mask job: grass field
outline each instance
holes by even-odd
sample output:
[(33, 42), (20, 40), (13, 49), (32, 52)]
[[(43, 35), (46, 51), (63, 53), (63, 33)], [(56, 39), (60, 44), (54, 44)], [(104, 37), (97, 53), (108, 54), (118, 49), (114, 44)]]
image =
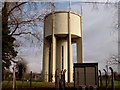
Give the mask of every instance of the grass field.
[[(120, 81), (114, 81), (114, 87), (118, 88), (119, 86), (120, 88)], [(111, 82), (108, 82), (108, 87), (111, 87)], [(103, 87), (105, 87), (105, 81), (103, 81)]]
[[(54, 88), (55, 87), (55, 83), (47, 82), (42, 82), (34, 81), (33, 80), (32, 85), (31, 87), (36, 88)], [(19, 88), (29, 88), (30, 86), (30, 82), (24, 81), (16, 81), (16, 87)], [(12, 81), (3, 81), (2, 86), (2, 88), (12, 88)], [(116, 88), (120, 87), (120, 81), (115, 81), (114, 84), (115, 88)], [(66, 87), (74, 87), (74, 84), (72, 83), (68, 83), (67, 82)], [(111, 82), (109, 82), (108, 87), (111, 87)], [(105, 87), (105, 81), (103, 81), (103, 87)]]
[[(36, 81), (38, 82), (34, 81), (33, 81), (31, 85), (31, 87), (40, 88), (38, 87), (42, 88), (40, 87), (50, 88), (54, 88), (55, 87), (55, 83), (49, 82), (40, 82)], [(20, 88), (19, 87), (21, 88), (24, 87), (30, 87), (30, 82), (24, 81), (16, 81), (16, 87)], [(12, 86), (12, 81), (3, 81), (2, 86), (2, 88), (11, 88)], [(69, 83), (68, 85), (68, 82), (66, 86), (69, 87), (73, 87), (73, 83)]]
[[(34, 82), (36, 81), (32, 82), (31, 87), (37, 87), (35, 88), (40, 87), (54, 87), (56, 85), (54, 83), (42, 82)], [(24, 81), (16, 81), (16, 87), (22, 87), (20, 88), (25, 87), (30, 87), (30, 82)], [(2, 88), (8, 88), (12, 87), (12, 81), (8, 82), (10, 81), (3, 81), (2, 86)]]

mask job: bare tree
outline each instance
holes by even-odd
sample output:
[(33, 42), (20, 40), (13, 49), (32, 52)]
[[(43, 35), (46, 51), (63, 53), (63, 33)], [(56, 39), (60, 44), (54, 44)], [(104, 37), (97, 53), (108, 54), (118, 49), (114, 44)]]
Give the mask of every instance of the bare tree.
[(119, 57), (119, 55), (113, 55), (110, 59), (109, 63), (110, 61), (111, 63), (112, 64), (120, 64)]
[[(4, 29), (2, 29), (2, 32), (6, 33), (5, 29), (6, 29), (8, 33), (6, 34), (9, 36), (13, 37), (14, 41), (12, 39), (11, 45), (13, 42), (12, 49), (16, 48), (14, 47), (19, 47), (25, 44), (24, 43), (24, 41), (22, 44), (23, 39), (30, 40), (28, 41), (34, 44), (34, 45), (37, 44), (41, 45), (42, 39), (42, 30), (39, 29), (43, 28), (43, 21), (44, 17), (48, 11), (47, 10), (49, 9), (44, 9), (44, 10), (43, 12), (43, 7), (38, 7), (43, 4), (39, 3), (41, 2), (37, 3), (33, 2), (3, 2), (2, 9), (2, 16), (5, 16), (2, 19), (2, 23), (3, 27), (7, 27)], [(9, 61), (9, 66), (11, 61), (15, 62), (14, 61), (13, 58), (16, 57), (17, 53), (12, 57), (11, 56), (9, 53), (4, 55), (7, 57), (11, 57), (12, 58), (8, 58), (10, 59), (5, 61)], [(53, 3), (46, 3), (45, 5), (50, 6), (50, 4), (53, 6)], [(3, 39), (2, 41), (4, 41), (4, 37)], [(7, 52), (2, 52), (5, 53)], [(4, 34), (2, 35), (4, 36)], [(21, 41), (20, 39), (21, 37)], [(3, 59), (5, 59), (4, 57)]]

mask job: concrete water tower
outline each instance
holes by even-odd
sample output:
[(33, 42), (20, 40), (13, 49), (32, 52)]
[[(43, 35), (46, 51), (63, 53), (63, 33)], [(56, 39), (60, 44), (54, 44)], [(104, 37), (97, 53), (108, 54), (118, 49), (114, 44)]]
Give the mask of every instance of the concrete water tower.
[(55, 80), (55, 72), (57, 68), (60, 73), (62, 69), (66, 69), (65, 78), (67, 83), (68, 82), (73, 82), (73, 69), (72, 46), (73, 43), (76, 43), (77, 47), (77, 61), (78, 63), (82, 63), (83, 59), (82, 58), (82, 29), (81, 16), (78, 14), (74, 12), (68, 11), (57, 11), (59, 12), (54, 12), (49, 14), (45, 16), (44, 21), (44, 41), (43, 58), (43, 78), (45, 82), (54, 82)]

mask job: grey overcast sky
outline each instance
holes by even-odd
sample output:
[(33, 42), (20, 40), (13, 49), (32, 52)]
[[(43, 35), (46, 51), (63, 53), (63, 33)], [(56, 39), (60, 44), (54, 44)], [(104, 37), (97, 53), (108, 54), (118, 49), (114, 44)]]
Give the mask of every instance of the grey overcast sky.
[[(82, 27), (83, 33), (83, 42), (84, 62), (98, 62), (99, 66), (100, 71), (101, 70), (106, 67), (104, 66), (107, 64), (107, 60), (113, 55), (117, 55), (118, 53), (118, 42), (117, 44), (118, 39), (118, 35), (117, 28), (115, 27), (118, 21), (117, 19), (118, 11), (116, 6), (112, 4), (107, 5), (97, 4), (82, 4), (77, 0), (73, 1), (75, 2), (71, 2), (71, 10), (81, 14), (82, 11), (82, 23), (83, 29)], [(29, 72), (30, 71), (37, 72), (41, 72), (42, 68), (43, 49), (43, 46), (35, 46), (37, 45), (30, 47), (20, 47), (19, 49), (20, 51), (19, 56), (22, 56), (28, 63)], [(69, 7), (65, 0), (56, 4), (57, 6), (57, 10), (68, 10)], [(73, 45), (73, 61), (76, 62), (76, 52), (75, 45)], [(117, 0), (115, 0), (108, 0), (113, 2)], [(107, 1), (105, 0), (97, 0), (98, 1)], [(39, 30), (42, 30), (44, 28), (39, 28)], [(116, 68), (115, 67), (114, 64), (112, 67)], [(95, 1), (95, 0), (91, 0), (91, 1)], [(84, 0), (80, 0), (83, 1), (85, 1)], [(86, 0), (87, 1), (89, 0)]]

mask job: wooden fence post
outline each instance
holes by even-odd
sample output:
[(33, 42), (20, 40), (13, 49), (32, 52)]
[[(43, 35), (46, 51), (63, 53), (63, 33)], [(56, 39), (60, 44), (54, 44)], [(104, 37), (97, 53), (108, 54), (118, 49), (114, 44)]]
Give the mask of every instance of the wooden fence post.
[(13, 67), (13, 90), (16, 90), (16, 80), (15, 71), (15, 67)]

